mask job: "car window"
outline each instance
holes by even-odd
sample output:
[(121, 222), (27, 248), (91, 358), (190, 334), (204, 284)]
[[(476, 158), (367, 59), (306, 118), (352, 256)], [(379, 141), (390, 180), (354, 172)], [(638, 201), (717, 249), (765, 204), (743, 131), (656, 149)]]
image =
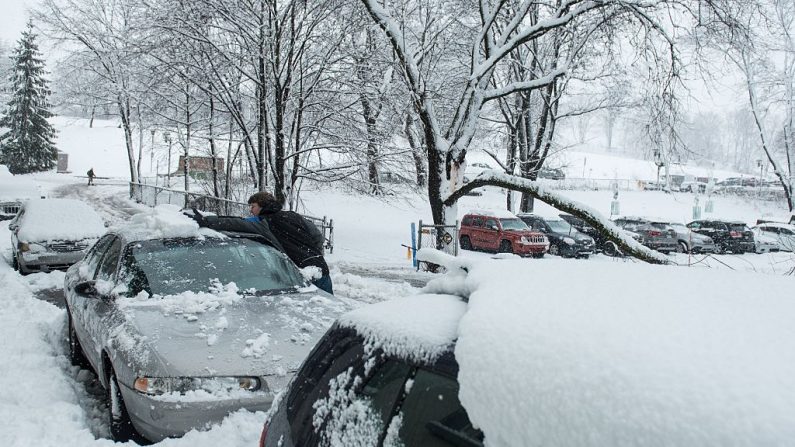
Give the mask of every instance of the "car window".
[(208, 290), (215, 281), (222, 284), (235, 283), (241, 291), (252, 290), (259, 292), (279, 291), (305, 286), (306, 282), (301, 273), (284, 254), (270, 246), (246, 238), (206, 238), (204, 239), (159, 239), (139, 242), (131, 245), (130, 251), (135, 260), (126, 263), (135, 265), (145, 276), (149, 287), (154, 294), (164, 295), (181, 293), (187, 291), (199, 292)]
[(462, 221), (462, 226), (469, 226), (471, 225), (473, 220), (472, 216), (465, 216)]
[(497, 227), (497, 223), (496, 219), (488, 218), (490, 219), (486, 219), (485, 224), (484, 223), (485, 228), (491, 229), (493, 227)]
[(399, 443), (384, 442), (385, 445), (402, 445), (408, 447), (418, 446), (427, 447), (472, 447), (481, 446), (484, 438), (483, 433), (474, 428), (458, 398), (459, 386), (455, 378), (420, 368), (410, 384), (410, 391), (403, 403), (400, 412), (391, 423), (391, 429), (398, 425)]
[(113, 278), (122, 248), (122, 244), (120, 238), (114, 238), (109, 248), (103, 257), (96, 275), (96, 279), (106, 281), (111, 281)]
[(363, 371), (364, 348), (361, 341), (354, 337), (343, 338), (325, 337), (315, 349), (300, 372), (295, 378), (290, 389), (290, 394), (287, 398), (287, 415), (293, 440), (297, 446), (318, 445), (320, 436), (314, 425), (315, 403), (328, 397), (332, 381), (345, 371)]
[(566, 234), (570, 234), (576, 232), (573, 228), (569, 223), (564, 220), (551, 219), (546, 221), (546, 223), (554, 232)]
[(527, 230), (528, 226), (521, 220), (517, 218), (505, 218), (500, 220), (503, 229), (508, 230)]
[(112, 235), (105, 235), (89, 250), (84, 259), (79, 271), (81, 276), (86, 279), (93, 279), (95, 276), (97, 268), (103, 256), (113, 240), (116, 237)]
[(481, 227), (483, 224), (483, 219), (480, 217), (473, 217), (472, 222), (472, 226)]

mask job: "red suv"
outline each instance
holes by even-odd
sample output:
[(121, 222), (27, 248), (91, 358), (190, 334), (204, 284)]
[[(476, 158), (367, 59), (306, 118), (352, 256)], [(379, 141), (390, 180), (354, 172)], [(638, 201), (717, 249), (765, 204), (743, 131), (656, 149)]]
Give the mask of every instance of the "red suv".
[(549, 243), (544, 234), (530, 229), (522, 220), (507, 211), (500, 212), (496, 211), (490, 212), (479, 211), (466, 214), (462, 220), (459, 235), (460, 248), (467, 250), (480, 250), (512, 253), (523, 256), (542, 257), (549, 247)]

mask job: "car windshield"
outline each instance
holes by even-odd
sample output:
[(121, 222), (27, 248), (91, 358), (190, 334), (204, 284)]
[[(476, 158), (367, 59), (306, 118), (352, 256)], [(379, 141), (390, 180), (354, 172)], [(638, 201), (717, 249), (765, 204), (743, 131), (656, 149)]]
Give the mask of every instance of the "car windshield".
[(569, 234), (575, 231), (571, 225), (567, 222), (563, 220), (552, 219), (550, 220), (546, 220), (546, 222), (553, 231), (557, 233), (562, 233)]
[(670, 224), (659, 222), (654, 222), (649, 224), (656, 229), (658, 229), (666, 231), (670, 229), (671, 229), (669, 225)]
[(517, 218), (505, 218), (500, 220), (503, 230), (529, 230), (529, 227), (521, 220)]
[(264, 292), (292, 289), (306, 285), (305, 279), (293, 263), (281, 252), (267, 245), (246, 238), (207, 238), (205, 239), (164, 239), (143, 241), (130, 244), (125, 257), (125, 266), (129, 277), (127, 281), (130, 292), (134, 295), (143, 290), (152, 294), (163, 295), (178, 294), (186, 291), (199, 292), (208, 290), (212, 282), (218, 281), (222, 284), (235, 283), (240, 290), (254, 290)]

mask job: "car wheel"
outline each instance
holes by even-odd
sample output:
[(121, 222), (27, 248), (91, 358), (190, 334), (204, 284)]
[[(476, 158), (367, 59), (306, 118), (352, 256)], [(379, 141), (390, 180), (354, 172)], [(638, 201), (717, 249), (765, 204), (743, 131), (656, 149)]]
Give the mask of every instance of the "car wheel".
[(19, 271), (19, 264), (16, 254), (12, 255), (12, 266), (15, 271)]
[(537, 258), (543, 258), (545, 253), (541, 252), (539, 253), (534, 253), (533, 252), (532, 257)]
[(585, 259), (589, 259), (589, 255), (581, 255), (580, 258)]
[(76, 334), (74, 327), (73, 319), (70, 311), (67, 308), (68, 330), (68, 335), (69, 353), (71, 364), (86, 369), (90, 369), (90, 364), (86, 358)]
[(107, 389), (108, 395), (108, 412), (111, 435), (112, 439), (117, 442), (124, 442), (131, 441), (140, 442), (145, 440), (133, 426), (126, 408), (124, 402), (115, 373), (111, 367), (109, 376)]
[(468, 236), (462, 236), (460, 239), (460, 248), (466, 250), (472, 250), (472, 247), (470, 239)]
[(613, 257), (617, 257), (620, 256), (620, 252), (615, 242), (611, 241), (606, 241), (603, 247), (603, 251), (605, 255)]
[(686, 242), (684, 241), (679, 241), (676, 252), (677, 251), (679, 253), (689, 253), (689, 251), (690, 251)]
[(549, 254), (557, 256), (561, 255), (560, 254), (560, 250), (558, 246), (554, 244), (551, 244), (549, 248)]
[(512, 253), (512, 246), (510, 241), (504, 240), (500, 242), (500, 245), (498, 251), (498, 252), (503, 253)]

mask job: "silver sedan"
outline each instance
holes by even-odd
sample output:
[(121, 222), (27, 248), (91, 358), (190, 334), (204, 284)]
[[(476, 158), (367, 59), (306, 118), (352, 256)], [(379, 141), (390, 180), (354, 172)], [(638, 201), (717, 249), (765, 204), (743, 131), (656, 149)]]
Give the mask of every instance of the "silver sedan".
[(203, 229), (197, 237), (165, 237), (149, 240), (134, 232), (114, 231), (103, 236), (89, 251), (85, 258), (67, 271), (65, 283), (71, 361), (93, 369), (108, 392), (110, 429), (115, 440), (160, 440), (181, 435), (192, 429), (202, 429), (239, 409), (268, 410), (275, 394), (285, 386), (308, 352), (337, 316), (352, 307), (310, 285), (302, 274), (284, 254), (253, 235), (223, 234)]
[(679, 246), (677, 251), (687, 253), (716, 253), (716, 246), (713, 239), (707, 236), (694, 232), (681, 223), (670, 223), (670, 226), (675, 230)]

